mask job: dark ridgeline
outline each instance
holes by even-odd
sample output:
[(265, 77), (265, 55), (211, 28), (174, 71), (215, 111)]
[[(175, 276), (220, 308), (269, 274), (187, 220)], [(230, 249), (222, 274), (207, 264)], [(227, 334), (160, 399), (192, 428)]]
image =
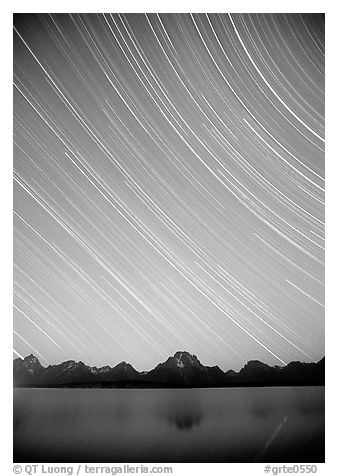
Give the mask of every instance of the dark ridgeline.
[(174, 356), (170, 357), (164, 362), (159, 364), (149, 372), (138, 372), (128, 363), (122, 362), (114, 367), (106, 366), (100, 368), (87, 366), (81, 361), (77, 362), (70, 360), (57, 365), (42, 366), (37, 358), (31, 354), (24, 359), (18, 358), (13, 361), (14, 387), (78, 387), (119, 388), (163, 388), (210, 387), (265, 386), (325, 385), (325, 357), (316, 363), (292, 362), (283, 367), (277, 366), (272, 367), (259, 361), (250, 361), (238, 372), (231, 370), (224, 372), (217, 366), (210, 367), (202, 365), (196, 356), (185, 352), (176, 352)]

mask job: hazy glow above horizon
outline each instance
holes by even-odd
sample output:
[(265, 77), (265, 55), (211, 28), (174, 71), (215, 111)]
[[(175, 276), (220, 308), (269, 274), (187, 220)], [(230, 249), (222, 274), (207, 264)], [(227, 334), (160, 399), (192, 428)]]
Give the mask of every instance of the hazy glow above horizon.
[(90, 365), (114, 365), (123, 360), (131, 363), (137, 370), (147, 370), (181, 349), (196, 355), (203, 364), (238, 369), (248, 360), (257, 359), (270, 364), (283, 364), (292, 360), (318, 361), (324, 353), (324, 16), (317, 14), (146, 14), (41, 14), (15, 14), (14, 19), (14, 356), (25, 356), (33, 352), (44, 365), (70, 359), (81, 360)]

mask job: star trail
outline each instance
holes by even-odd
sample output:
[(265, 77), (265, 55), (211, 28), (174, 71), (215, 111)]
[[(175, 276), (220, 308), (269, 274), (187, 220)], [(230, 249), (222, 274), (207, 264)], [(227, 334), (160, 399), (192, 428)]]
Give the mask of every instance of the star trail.
[(138, 370), (148, 370), (180, 349), (197, 355), (203, 364), (238, 369), (254, 358), (270, 364), (283, 365), (293, 360), (318, 361), (324, 354), (325, 165), (324, 160), (324, 14), (94, 14), (14, 14), (14, 357), (34, 354), (46, 365), (72, 359), (98, 366), (128, 361)]

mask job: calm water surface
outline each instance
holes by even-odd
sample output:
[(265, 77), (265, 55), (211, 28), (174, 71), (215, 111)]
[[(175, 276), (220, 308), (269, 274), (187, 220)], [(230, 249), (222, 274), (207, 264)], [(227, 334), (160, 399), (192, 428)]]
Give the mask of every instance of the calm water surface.
[(164, 389), (14, 389), (14, 462), (200, 462), (324, 462), (324, 387), (283, 387), (279, 388)]

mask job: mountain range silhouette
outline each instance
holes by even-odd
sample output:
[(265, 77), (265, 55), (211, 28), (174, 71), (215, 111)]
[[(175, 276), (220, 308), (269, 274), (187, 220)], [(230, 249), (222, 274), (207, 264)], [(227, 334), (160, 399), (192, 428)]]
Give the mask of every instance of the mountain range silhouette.
[(294, 361), (284, 366), (270, 366), (257, 360), (248, 361), (238, 373), (232, 370), (224, 372), (217, 366), (203, 366), (196, 356), (184, 351), (178, 351), (164, 362), (159, 364), (153, 369), (149, 371), (138, 372), (128, 363), (122, 362), (113, 367), (107, 366), (98, 368), (89, 366), (80, 361), (69, 360), (56, 365), (42, 366), (37, 357), (32, 354), (23, 359), (19, 358), (13, 360), (13, 382), (15, 387), (86, 387), (109, 388), (145, 388), (224, 387), (257, 386), (319, 385), (325, 385), (325, 356), (318, 363), (307, 363)]

